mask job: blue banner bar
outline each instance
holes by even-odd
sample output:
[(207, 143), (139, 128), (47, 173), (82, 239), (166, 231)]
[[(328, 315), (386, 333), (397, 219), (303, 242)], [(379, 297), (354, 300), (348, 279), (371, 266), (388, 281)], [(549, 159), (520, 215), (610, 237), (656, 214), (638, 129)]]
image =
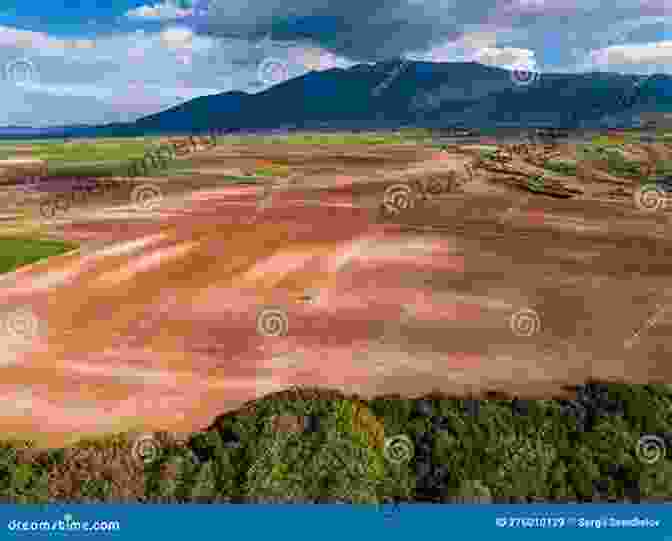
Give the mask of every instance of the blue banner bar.
[(44, 539), (56, 537), (89, 537), (151, 541), (190, 540), (201, 534), (227, 540), (239, 537), (250, 539), (285, 539), (313, 541), (376, 539), (384, 535), (386, 540), (410, 541), (424, 534), (449, 538), (466, 534), (468, 541), (482, 535), (484, 539), (515, 539), (543, 535), (545, 539), (564, 539), (570, 534), (573, 540), (603, 538), (612, 540), (637, 538), (661, 541), (672, 537), (672, 507), (666, 504), (654, 505), (613, 504), (523, 505), (425, 505), (417, 504), (393, 506), (311, 505), (193, 505), (123, 505), (101, 504), (97, 505), (0, 505), (1, 539)]

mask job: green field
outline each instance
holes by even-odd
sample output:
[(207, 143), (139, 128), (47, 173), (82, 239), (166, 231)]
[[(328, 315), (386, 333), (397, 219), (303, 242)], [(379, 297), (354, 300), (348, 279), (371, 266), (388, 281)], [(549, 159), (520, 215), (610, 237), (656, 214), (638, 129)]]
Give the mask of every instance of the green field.
[[(104, 140), (92, 142), (77, 142), (65, 143), (61, 141), (33, 143), (32, 157), (46, 161), (50, 176), (93, 177), (127, 176), (129, 163), (133, 160), (142, 158), (147, 151), (157, 148), (156, 138)], [(217, 139), (226, 144), (274, 144), (311, 145), (378, 145), (417, 142), (429, 136), (428, 130), (403, 130), (387, 134), (373, 133), (351, 134), (313, 134), (309, 133), (282, 135), (223, 136)], [(170, 161), (165, 166), (151, 169), (147, 176), (163, 176), (169, 173), (174, 174), (189, 170), (188, 156)], [(288, 172), (272, 169), (260, 168), (255, 174), (261, 176), (287, 176)], [(7, 158), (11, 157), (8, 149)]]
[[(32, 158), (46, 160), (49, 175), (63, 177), (127, 177), (130, 161), (142, 158), (146, 152), (157, 148), (159, 137), (138, 137), (133, 138), (104, 138), (86, 141), (41, 140), (29, 141), (0, 141), (0, 159), (13, 158), (19, 149), (22, 155), (30, 148)], [(432, 140), (433, 130), (408, 128), (389, 132), (335, 133), (304, 132), (274, 135), (225, 135), (218, 137), (218, 142), (231, 145), (277, 144), (330, 146), (355, 145), (418, 144), (430, 148), (437, 145)], [(621, 177), (638, 179), (641, 175), (639, 165), (626, 160), (620, 150), (619, 138), (606, 135), (597, 135), (589, 144), (581, 145), (575, 160), (558, 160), (550, 162), (546, 166), (549, 170), (568, 175), (576, 175), (576, 161), (586, 159), (605, 162), (610, 173)], [(147, 176), (160, 177), (169, 174), (175, 175), (190, 174), (192, 162), (188, 155), (169, 161), (163, 166), (149, 169)], [(288, 172), (272, 167), (260, 167), (255, 172), (255, 176), (269, 177), (288, 176)], [(492, 158), (499, 147), (488, 145), (469, 145), (464, 148), (478, 149), (483, 158)], [(633, 133), (623, 135), (624, 142), (637, 141), (638, 135)], [(671, 169), (670, 164), (660, 164), (657, 173), (663, 174)], [(671, 138), (672, 134), (664, 134), (663, 138)]]
[(371, 145), (400, 144), (419, 140), (430, 139), (429, 130), (402, 130), (398, 132), (384, 133), (310, 133), (270, 135), (225, 136), (221, 138), (228, 144), (278, 144), (276, 143), (303, 145)]
[[(61, 140), (51, 141), (37, 141), (10, 144), (6, 142), (0, 146), (0, 159), (8, 159), (14, 157), (18, 148), (23, 153), (22, 147), (31, 151), (31, 158), (45, 160), (50, 176), (95, 177), (127, 176), (130, 162), (137, 159), (142, 159), (146, 152), (158, 148), (158, 138), (135, 138), (133, 139), (102, 139), (93, 141), (65, 142)], [(167, 167), (176, 167), (171, 162)]]
[(62, 254), (77, 248), (77, 245), (53, 240), (37, 240), (22, 238), (6, 238), (0, 237), (0, 275), (4, 273), (10, 272), (20, 267), (31, 264), (48, 257)]

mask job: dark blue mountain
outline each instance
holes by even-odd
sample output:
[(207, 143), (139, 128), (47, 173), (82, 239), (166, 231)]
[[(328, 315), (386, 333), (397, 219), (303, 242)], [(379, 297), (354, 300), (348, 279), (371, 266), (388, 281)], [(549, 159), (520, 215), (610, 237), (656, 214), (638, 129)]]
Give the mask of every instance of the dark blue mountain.
[(256, 94), (234, 92), (198, 98), (174, 108), (140, 119), (133, 124), (138, 132), (203, 130), (213, 127), (235, 130), (271, 129), (280, 127), (353, 129), (410, 126), (439, 127), (454, 124), (485, 128), (507, 125), (560, 125), (568, 127), (598, 126), (607, 118), (627, 124), (640, 112), (672, 112), (672, 76), (658, 75), (639, 84), (643, 77), (609, 73), (569, 74), (544, 74), (527, 86), (514, 83), (510, 71), (475, 63), (441, 63), (415, 62), (402, 67), (399, 62), (387, 62), (374, 65), (361, 64), (350, 68), (310, 73), (287, 81)]
[(60, 128), (69, 136), (128, 135), (199, 132), (214, 128), (229, 131), (267, 130), (288, 127), (300, 129), (372, 129), (414, 126), (435, 128), (456, 125), (485, 129), (503, 126), (603, 127), (605, 121), (628, 126), (640, 112), (672, 112), (672, 77), (660, 74), (650, 78), (602, 72), (579, 74), (543, 73), (528, 85), (516, 84), (510, 71), (477, 63), (442, 63), (393, 61), (313, 72), (289, 80), (258, 93), (232, 92), (200, 97), (130, 123), (91, 127)]

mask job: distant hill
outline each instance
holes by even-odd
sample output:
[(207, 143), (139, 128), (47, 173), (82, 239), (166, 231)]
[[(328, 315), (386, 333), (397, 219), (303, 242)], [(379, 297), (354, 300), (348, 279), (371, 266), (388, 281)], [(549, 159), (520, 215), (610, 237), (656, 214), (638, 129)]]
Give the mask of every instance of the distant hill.
[[(404, 126), (441, 127), (457, 124), (477, 128), (544, 126), (579, 127), (598, 127), (606, 125), (630, 125), (640, 112), (672, 112), (672, 77), (660, 74), (650, 78), (638, 86), (643, 77), (611, 73), (565, 74), (544, 73), (529, 86), (513, 84), (510, 71), (477, 63), (446, 63), (412, 62), (401, 69), (398, 61), (312, 72), (284, 82), (259, 93), (231, 92), (197, 98), (128, 124), (72, 128), (68, 135), (135, 135), (159, 133), (185, 133), (216, 128), (228, 130), (263, 130), (289, 126), (301, 129), (333, 128), (338, 129), (373, 129)], [(393, 79), (395, 69), (400, 74)]]

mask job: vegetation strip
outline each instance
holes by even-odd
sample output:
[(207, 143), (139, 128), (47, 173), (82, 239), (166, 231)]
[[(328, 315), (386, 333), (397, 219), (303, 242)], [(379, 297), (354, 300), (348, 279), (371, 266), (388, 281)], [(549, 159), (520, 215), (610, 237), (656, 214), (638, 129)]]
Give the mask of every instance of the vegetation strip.
[(295, 388), (250, 403), (240, 410), (222, 415), (208, 428), (185, 438), (163, 432), (134, 439), (129, 434), (84, 442), (65, 449), (39, 451), (27, 442), (7, 442), (0, 447), (0, 501), (42, 504), (51, 501), (88, 502), (201, 503), (230, 502), (350, 502), (377, 504), (400, 502), (567, 502), (608, 501), (653, 502), (672, 501), (672, 393), (668, 385), (589, 384), (578, 386), (575, 400), (457, 400), (433, 395), (414, 400), (391, 397), (365, 401), (345, 397), (335, 391)]
[[(172, 142), (172, 149), (170, 145), (162, 145), (157, 149), (145, 153), (145, 156), (141, 159), (132, 161), (128, 168), (128, 174), (129, 178), (134, 178), (139, 175), (140, 166), (144, 171), (146, 176), (150, 170), (147, 165), (148, 159), (152, 162), (152, 167), (157, 167), (166, 168), (168, 162), (178, 156), (183, 157), (190, 154), (189, 145), (191, 144), (193, 151), (196, 151), (198, 144), (194, 135), (185, 140)], [(217, 145), (217, 139), (214, 131), (210, 130), (210, 145), (205, 148), (210, 149)], [(167, 157), (163, 156), (167, 153)]]
[[(56, 195), (40, 201), (40, 213), (46, 219), (52, 218), (59, 212), (66, 212), (70, 209), (71, 203), (84, 202), (90, 194), (96, 193), (102, 195), (114, 189), (122, 188), (126, 184), (120, 181), (111, 179), (89, 178), (64, 178), (60, 177), (47, 177), (31, 183), (26, 187), (26, 191), (56, 191)], [(177, 156), (185, 156), (189, 154), (189, 144), (195, 152), (199, 143), (193, 135), (187, 139), (173, 142), (172, 147), (168, 145), (163, 145), (156, 149), (146, 152), (144, 157), (138, 160), (133, 160), (127, 170), (129, 178), (134, 178), (140, 174), (139, 168), (143, 169), (145, 174), (149, 174), (150, 168), (147, 163), (151, 161), (151, 167), (167, 167), (168, 161), (173, 159)], [(217, 143), (216, 137), (212, 131), (209, 148), (213, 148)]]

